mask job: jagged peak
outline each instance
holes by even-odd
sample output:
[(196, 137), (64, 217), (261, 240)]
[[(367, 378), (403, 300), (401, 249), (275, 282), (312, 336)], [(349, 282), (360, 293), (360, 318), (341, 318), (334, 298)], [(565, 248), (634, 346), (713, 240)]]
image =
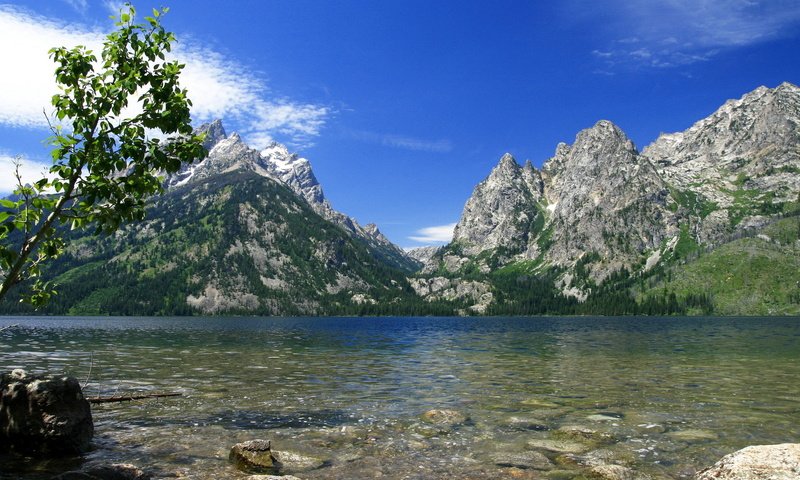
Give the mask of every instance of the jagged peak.
[(375, 223), (368, 223), (363, 227), (366, 232), (373, 236), (378, 236), (376, 235), (382, 234), (381, 233), (378, 227)]
[(490, 176), (504, 172), (516, 172), (521, 168), (512, 154), (506, 152), (501, 158), (497, 165), (493, 169)]
[(533, 164), (531, 160), (527, 158), (523, 166), (523, 171), (530, 172), (535, 172), (537, 169)]
[(604, 142), (611, 141), (619, 144), (623, 144), (625, 149), (638, 153), (633, 143), (627, 136), (622, 129), (612, 122), (608, 120), (600, 120), (593, 126), (578, 133), (573, 148), (592, 148), (599, 142)]
[(216, 119), (209, 123), (205, 123), (201, 125), (195, 130), (197, 134), (205, 133), (206, 137), (203, 143), (204, 148), (208, 150), (212, 149), (219, 142), (227, 138), (227, 135), (222, 123), (221, 119)]
[(262, 156), (271, 156), (273, 155), (288, 156), (292, 155), (286, 146), (277, 142), (273, 141), (266, 146), (261, 152)]

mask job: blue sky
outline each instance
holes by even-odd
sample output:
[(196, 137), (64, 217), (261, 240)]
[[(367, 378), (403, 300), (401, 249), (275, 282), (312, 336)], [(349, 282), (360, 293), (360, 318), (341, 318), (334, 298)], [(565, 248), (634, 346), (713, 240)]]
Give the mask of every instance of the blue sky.
[[(187, 63), (186, 82), (198, 122), (220, 117), (229, 132), (237, 131), (256, 148), (276, 139), (308, 158), (334, 207), (364, 223), (375, 222), (394, 243), (408, 247), (445, 241), (472, 190), (507, 151), (538, 166), (552, 155), (558, 142), (572, 143), (577, 132), (604, 118), (617, 123), (641, 149), (663, 132), (684, 130), (731, 98), (737, 98), (761, 85), (774, 87), (784, 81), (800, 84), (800, 1), (723, 0), (497, 1), (249, 1), (161, 0), (133, 2), (141, 13), (163, 4), (172, 8), (163, 23), (179, 37), (178, 57)], [(4, 3), (0, 4), (0, 192), (7, 192), (11, 176), (10, 158), (21, 154), (31, 175), (40, 170), (35, 162), (48, 158), (41, 142), (47, 135), (42, 112), (53, 90), (47, 47), (72, 43), (92, 44), (112, 27), (108, 17), (120, 2), (97, 0), (59, 0)]]

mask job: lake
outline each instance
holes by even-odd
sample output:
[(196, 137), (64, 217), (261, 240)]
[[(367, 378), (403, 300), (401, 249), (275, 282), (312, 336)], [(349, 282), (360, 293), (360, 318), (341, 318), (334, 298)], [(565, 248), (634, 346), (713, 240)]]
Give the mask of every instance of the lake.
[[(121, 393), (180, 392), (182, 397), (92, 406), (95, 423), (94, 449), (85, 459), (129, 463), (153, 468), (158, 476), (194, 478), (246, 478), (227, 462), (232, 444), (251, 439), (270, 439), (275, 450), (292, 452), (322, 460), (322, 467), (294, 473), (304, 479), (341, 478), (429, 479), (438, 478), (512, 478), (583, 479), (589, 465), (620, 463), (658, 479), (687, 478), (726, 454), (748, 445), (800, 442), (800, 318), (102, 318), (0, 317), (0, 326), (20, 324), (0, 334), (0, 369), (24, 368), (30, 372), (67, 373), (87, 382), (87, 396)], [(8, 457), (1, 460), (0, 478), (40, 479), (80, 465), (79, 459), (44, 462)], [(422, 415), (432, 409), (455, 410), (468, 419), (454, 424), (429, 424)], [(530, 467), (531, 450), (543, 453), (552, 465)]]

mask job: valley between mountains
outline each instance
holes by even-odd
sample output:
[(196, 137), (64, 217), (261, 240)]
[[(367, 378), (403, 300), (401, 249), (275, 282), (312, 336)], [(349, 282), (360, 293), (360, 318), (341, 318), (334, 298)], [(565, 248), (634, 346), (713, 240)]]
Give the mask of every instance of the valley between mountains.
[[(165, 194), (152, 199), (145, 221), (127, 226), (110, 236), (70, 233), (67, 253), (47, 267), (46, 276), (56, 282), (58, 294), (42, 312), (50, 314), (171, 315), (439, 315), (638, 314), (800, 315), (800, 87), (787, 83), (774, 88), (761, 87), (723, 106), (685, 131), (662, 135), (640, 152), (620, 128), (605, 119), (578, 133), (572, 144), (560, 143), (540, 170), (506, 153), (468, 199), (450, 244), (404, 252), (383, 236), (376, 225), (362, 225), (330, 206), (309, 162), (276, 143), (260, 152), (246, 145), (236, 133), (228, 134), (219, 120), (199, 128), (206, 133), (207, 158), (165, 179)], [(0, 309), (5, 314), (31, 312), (15, 298), (6, 298)]]

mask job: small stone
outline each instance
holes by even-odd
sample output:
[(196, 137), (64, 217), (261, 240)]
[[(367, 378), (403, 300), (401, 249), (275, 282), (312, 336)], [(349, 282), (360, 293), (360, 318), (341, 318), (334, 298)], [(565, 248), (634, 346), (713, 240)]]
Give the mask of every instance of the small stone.
[(780, 444), (776, 445), (770, 445), (750, 446), (725, 456), (711, 467), (697, 473), (694, 480), (797, 480), (800, 476), (800, 444)]
[(273, 451), (273, 455), (278, 467), (281, 471), (296, 472), (304, 472), (320, 468), (326, 463), (321, 459), (289, 451)]
[(497, 466), (512, 467), (539, 470), (551, 470), (554, 466), (546, 456), (539, 452), (535, 451), (529, 451), (518, 453), (497, 453), (491, 458)]
[(554, 470), (547, 472), (546, 476), (548, 480), (573, 480), (579, 477), (576, 471), (572, 470)]
[(648, 480), (651, 478), (646, 475), (638, 473), (631, 469), (620, 465), (600, 465), (592, 468), (589, 472), (590, 478), (601, 480)]
[(506, 419), (503, 424), (508, 427), (519, 430), (535, 430), (540, 431), (549, 429), (548, 424), (542, 420), (537, 418), (524, 416), (513, 416)]
[(111, 464), (109, 465), (100, 465), (88, 466), (78, 471), (73, 471), (64, 473), (53, 478), (53, 480), (150, 480), (151, 476), (132, 464)]
[(599, 422), (611, 422), (618, 421), (621, 419), (620, 418), (608, 415), (602, 414), (594, 414), (592, 415), (586, 416), (587, 420)]
[(290, 475), (251, 475), (244, 480), (302, 480), (297, 477)]
[(266, 440), (252, 440), (236, 444), (232, 447), (229, 455), (229, 459), (238, 469), (249, 472), (262, 473), (277, 469), (276, 460), (271, 451), (271, 442)]
[(461, 412), (455, 410), (439, 409), (431, 409), (422, 414), (422, 420), (428, 423), (439, 426), (454, 426), (463, 424), (467, 422), (469, 418)]
[(536, 398), (530, 398), (532, 399), (527, 399), (520, 402), (524, 405), (539, 408), (559, 408), (560, 405), (540, 399)]
[(717, 440), (718, 436), (714, 433), (706, 430), (688, 429), (689, 430), (670, 431), (666, 435), (676, 440), (692, 443), (697, 443), (701, 442)]
[(559, 428), (554, 434), (575, 439), (580, 439), (596, 441), (600, 442), (613, 440), (613, 435), (607, 432), (600, 431), (589, 427), (578, 425), (567, 425)]
[(543, 450), (559, 454), (577, 454), (585, 452), (590, 449), (587, 445), (573, 441), (561, 440), (534, 439), (527, 442), (527, 446), (532, 449)]

